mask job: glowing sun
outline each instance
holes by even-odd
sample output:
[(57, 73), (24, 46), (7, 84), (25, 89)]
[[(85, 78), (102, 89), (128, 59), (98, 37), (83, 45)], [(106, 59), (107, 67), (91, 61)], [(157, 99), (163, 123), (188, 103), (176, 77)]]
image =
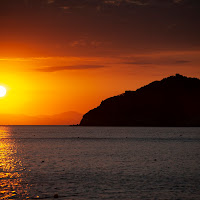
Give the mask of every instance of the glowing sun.
[(0, 97), (2, 97), (6, 95), (6, 88), (2, 86), (0, 86)]

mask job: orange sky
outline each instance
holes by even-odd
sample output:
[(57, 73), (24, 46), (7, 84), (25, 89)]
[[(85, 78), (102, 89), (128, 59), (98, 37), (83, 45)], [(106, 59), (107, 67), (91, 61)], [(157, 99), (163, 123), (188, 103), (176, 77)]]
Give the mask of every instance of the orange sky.
[[(101, 101), (108, 97), (122, 93), (126, 90), (134, 90), (153, 81), (178, 73), (188, 76), (200, 78), (200, 53), (199, 26), (198, 1), (185, 0), (181, 1), (168, 1), (164, 4), (158, 3), (161, 1), (100, 1), (78, 1), (74, 3), (67, 1), (28, 0), (24, 1), (2, 0), (0, 4), (1, 11), (0, 22), (2, 30), (0, 34), (0, 84), (8, 89), (5, 97), (0, 98), (0, 114), (52, 115), (69, 111), (75, 111), (83, 113), (99, 105)], [(187, 12), (187, 20), (185, 20), (185, 12)]]

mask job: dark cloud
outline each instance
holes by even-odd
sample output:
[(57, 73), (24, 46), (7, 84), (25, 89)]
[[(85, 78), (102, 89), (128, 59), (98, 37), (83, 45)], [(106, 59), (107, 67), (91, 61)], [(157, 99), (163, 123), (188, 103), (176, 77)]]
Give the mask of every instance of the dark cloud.
[(121, 63), (124, 64), (137, 65), (150, 65), (154, 64), (154, 63), (146, 61), (132, 61), (134, 62), (128, 61), (130, 62), (125, 62)]
[(36, 14), (41, 11), (52, 11), (58, 8), (57, 12), (60, 8), (69, 9), (81, 9), (83, 10), (87, 8), (91, 8), (96, 10), (113, 9), (135, 9), (139, 7), (155, 7), (159, 6), (168, 8), (168, 6), (175, 6), (177, 9), (177, 4), (183, 6), (200, 6), (200, 1), (198, 0), (144, 0), (1, 0), (0, 3), (0, 8), (1, 14), (3, 13), (7, 15), (13, 15), (21, 13), (22, 15), (26, 13), (27, 14), (31, 12), (29, 11), (37, 11)]
[[(152, 57), (148, 56), (130, 57), (126, 58), (122, 58), (122, 60), (121, 64), (134, 65), (146, 66), (159, 65), (182, 65), (187, 64), (193, 61), (187, 60), (177, 60), (173, 55), (169, 56), (165, 56), (159, 55), (161, 56), (156, 56)], [(180, 58), (180, 55), (179, 56)]]
[(192, 61), (184, 60), (178, 60), (177, 59), (176, 64), (186, 64), (191, 62)]
[(36, 71), (45, 72), (53, 72), (67, 70), (79, 70), (94, 69), (103, 68), (106, 66), (102, 65), (75, 65), (71, 66), (55, 66), (45, 67), (37, 69), (36, 70)]
[[(164, 50), (177, 50), (200, 49), (200, 39), (199, 41), (200, 29), (199, 23), (200, 21), (200, 0), (102, 0), (0, 0), (0, 42), (1, 46), (0, 55), (8, 56), (11, 50), (7, 48), (8, 44), (13, 44), (20, 47), (23, 45), (26, 52), (36, 52), (35, 54), (51, 56), (94, 56), (113, 54), (138, 52)], [(16, 48), (12, 51), (12, 55), (18, 56), (20, 51)]]

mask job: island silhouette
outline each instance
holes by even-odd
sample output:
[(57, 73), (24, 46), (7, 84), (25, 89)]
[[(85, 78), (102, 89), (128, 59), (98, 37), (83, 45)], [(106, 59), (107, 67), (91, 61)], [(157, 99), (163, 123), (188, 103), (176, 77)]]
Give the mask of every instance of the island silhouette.
[(117, 96), (111, 97), (101, 102), (100, 106), (91, 110), (84, 115), (80, 123), (80, 126), (163, 126), (169, 127), (188, 126), (200, 126), (200, 80), (197, 78), (191, 78), (178, 74), (165, 78), (160, 81), (155, 81), (145, 86), (140, 88), (135, 91), (124, 91), (126, 92)]

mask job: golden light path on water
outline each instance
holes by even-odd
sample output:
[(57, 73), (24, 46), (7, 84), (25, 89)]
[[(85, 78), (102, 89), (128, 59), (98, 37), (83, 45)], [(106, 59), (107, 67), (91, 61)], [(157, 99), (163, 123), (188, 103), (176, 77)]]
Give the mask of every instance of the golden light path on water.
[(18, 198), (20, 194), (20, 197), (24, 196), (24, 198), (27, 198), (27, 194), (26, 196), (27, 191), (26, 189), (28, 186), (24, 180), (24, 177), (22, 177), (22, 173), (20, 173), (24, 170), (21, 161), (18, 157), (17, 154), (17, 150), (14, 139), (11, 139), (11, 128), (9, 127), (4, 126), (0, 126), (0, 199), (18, 199)]

